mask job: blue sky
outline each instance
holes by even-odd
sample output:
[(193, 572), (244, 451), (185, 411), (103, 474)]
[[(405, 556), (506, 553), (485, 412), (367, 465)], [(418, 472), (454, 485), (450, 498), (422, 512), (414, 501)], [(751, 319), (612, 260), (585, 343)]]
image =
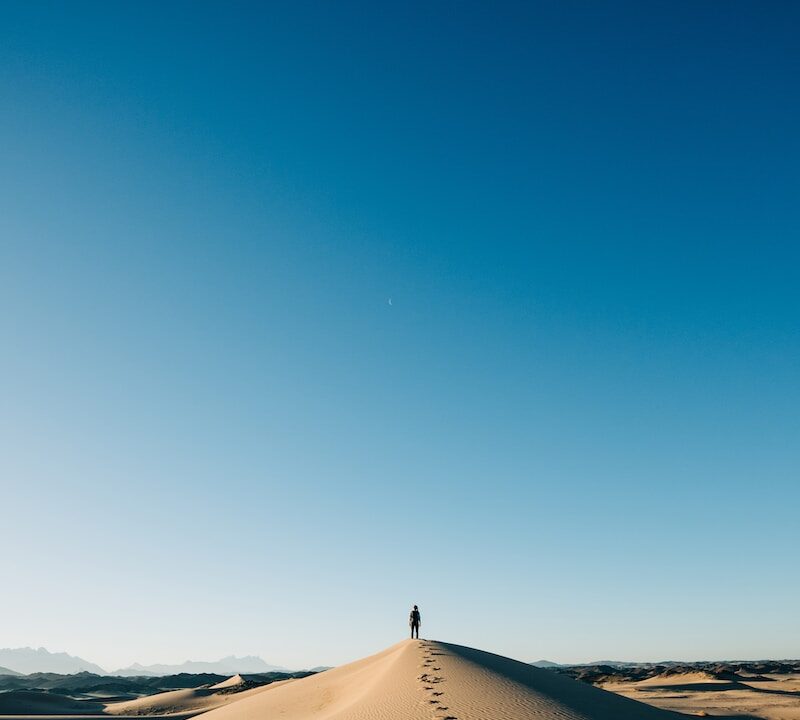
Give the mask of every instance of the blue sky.
[(6, 574), (15, 591), (0, 594), (3, 643), (71, 651), (106, 666), (251, 653), (294, 667), (352, 660), (403, 637), (408, 606), (419, 603), (427, 635), (531, 660), (795, 657), (800, 438), (798, 182), (797, 7), (789, 3), (404, 3), (70, 3), (5, 3), (0, 10), (0, 301), (0, 473)]

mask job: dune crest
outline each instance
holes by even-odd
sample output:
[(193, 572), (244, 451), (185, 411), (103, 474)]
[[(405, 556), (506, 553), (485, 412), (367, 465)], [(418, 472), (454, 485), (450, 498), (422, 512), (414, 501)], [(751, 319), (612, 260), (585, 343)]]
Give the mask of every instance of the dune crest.
[(406, 640), (370, 657), (275, 688), (272, 692), (246, 698), (203, 714), (203, 720), (259, 720), (276, 717), (286, 720), (401, 720), (518, 720), (534, 718), (552, 718), (556, 720), (668, 720), (676, 715), (515, 660), (469, 648), (436, 641)]
[(236, 674), (229, 678), (216, 684), (210, 686), (209, 689), (212, 690), (222, 689), (236, 687), (245, 683), (245, 679), (240, 674)]

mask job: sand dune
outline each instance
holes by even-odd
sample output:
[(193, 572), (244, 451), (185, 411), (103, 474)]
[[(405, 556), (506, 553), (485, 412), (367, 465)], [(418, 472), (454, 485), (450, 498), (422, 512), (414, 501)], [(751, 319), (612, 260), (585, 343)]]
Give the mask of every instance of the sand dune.
[(800, 682), (793, 676), (780, 682), (772, 679), (748, 684), (721, 679), (709, 672), (671, 672), (643, 681), (604, 684), (602, 689), (563, 674), (474, 649), (442, 642), (406, 640), (370, 657), (314, 675), (255, 687), (239, 674), (209, 687), (174, 690), (127, 701), (102, 703), (77, 694), (72, 698), (55, 693), (14, 690), (0, 694), (0, 715), (54, 717), (69, 715), (74, 720), (79, 712), (87, 720), (108, 716), (176, 720), (195, 716), (207, 720), (426, 720), (687, 720), (679, 711), (744, 719), (756, 716), (770, 720), (800, 720)]
[(697, 672), (687, 672), (662, 674), (643, 680), (637, 682), (636, 686), (661, 686), (666, 687), (676, 685), (680, 685), (696, 683), (716, 683), (721, 684), (730, 683), (731, 681), (727, 679), (722, 679), (709, 672), (701, 671)]
[[(198, 714), (255, 696), (295, 681), (291, 680), (280, 681), (237, 692), (217, 692), (221, 690), (234, 689), (245, 681), (238, 675), (209, 688), (200, 688), (170, 691), (144, 697), (134, 700), (107, 704), (105, 708), (107, 714), (130, 716), (177, 715)], [(235, 678), (239, 679), (235, 682), (231, 682)]]
[(559, 720), (671, 720), (675, 715), (525, 663), (469, 648), (439, 642), (406, 640), (373, 656), (287, 684), (268, 693), (243, 699), (203, 714), (203, 720), (262, 720), (279, 717), (283, 720), (384, 720), (518, 720), (536, 718)]
[(237, 674), (223, 681), (216, 684), (210, 686), (209, 690), (214, 690), (231, 688), (243, 685), (247, 681), (239, 674)]
[(157, 715), (192, 712), (204, 712), (219, 706), (225, 702), (224, 696), (216, 696), (214, 692), (207, 688), (199, 688), (195, 689), (182, 689), (160, 693), (132, 700), (107, 704), (106, 712), (111, 714), (132, 716), (143, 715)]
[(666, 678), (657, 677), (635, 682), (627, 681), (603, 683), (603, 688), (641, 701), (663, 709), (694, 715), (762, 718), (766, 720), (800, 720), (800, 676), (792, 675), (756, 680), (744, 678), (740, 681), (729, 681), (717, 678), (706, 673), (679, 673)]

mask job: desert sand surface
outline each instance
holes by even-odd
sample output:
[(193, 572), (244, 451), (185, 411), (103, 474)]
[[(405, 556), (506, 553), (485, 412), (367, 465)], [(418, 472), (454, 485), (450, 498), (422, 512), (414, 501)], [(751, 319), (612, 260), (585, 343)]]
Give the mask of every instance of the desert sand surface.
[(749, 679), (745, 676), (732, 680), (720, 679), (706, 673), (684, 673), (663, 677), (656, 677), (634, 682), (627, 681), (602, 683), (601, 687), (626, 697), (645, 702), (661, 709), (702, 716), (747, 716), (761, 718), (765, 720), (800, 720), (800, 675), (777, 676), (771, 675), (762, 680)]
[(105, 704), (104, 714), (127, 716), (137, 716), (196, 715), (276, 688), (292, 680), (281, 681), (244, 690), (240, 692), (221, 692), (219, 690), (236, 689), (246, 684), (240, 675), (208, 688), (178, 690), (156, 694), (129, 701)]
[[(685, 720), (693, 715), (744, 719), (800, 720), (800, 675), (774, 675), (715, 667), (666, 668), (662, 666), (622, 670), (607, 666), (561, 668), (558, 672), (459, 645), (427, 640), (406, 640), (369, 657), (323, 672), (259, 685), (239, 675), (200, 687), (160, 692), (130, 700), (112, 702), (18, 689), (0, 694), (0, 713), (4, 719), (93, 718), (103, 717), (178, 720), (194, 717), (206, 720)], [(570, 673), (579, 674), (584, 680), (576, 680)]]
[(552, 672), (493, 654), (441, 642), (406, 640), (370, 657), (287, 684), (271, 692), (245, 699), (203, 714), (203, 720), (267, 720), (272, 717), (287, 720), (436, 720), (520, 720), (534, 718), (549, 718), (556, 720), (671, 720), (675, 715)]

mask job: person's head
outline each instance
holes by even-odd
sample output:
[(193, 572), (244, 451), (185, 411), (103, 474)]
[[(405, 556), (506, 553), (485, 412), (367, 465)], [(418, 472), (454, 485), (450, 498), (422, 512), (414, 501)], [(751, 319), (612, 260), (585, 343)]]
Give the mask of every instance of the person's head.
[(414, 605), (413, 608), (414, 610), (418, 610), (418, 606), (416, 605)]

